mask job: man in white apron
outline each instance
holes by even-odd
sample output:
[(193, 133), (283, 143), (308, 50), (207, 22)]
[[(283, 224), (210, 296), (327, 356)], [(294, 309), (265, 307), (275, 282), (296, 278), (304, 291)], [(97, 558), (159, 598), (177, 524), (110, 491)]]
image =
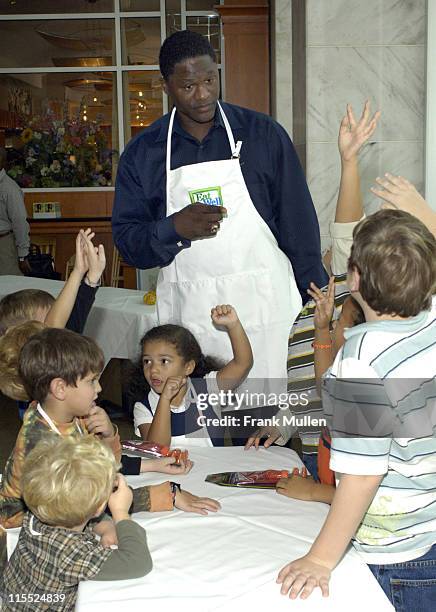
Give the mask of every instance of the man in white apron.
[[(234, 306), (251, 342), (254, 358), (250, 379), (256, 379), (256, 390), (286, 389), (286, 360), (289, 329), (302, 306), (302, 298), (311, 280), (324, 287), (327, 279), (321, 263), (318, 223), (302, 172), (290, 141), (282, 128), (265, 115), (218, 102), (219, 78), (214, 52), (205, 38), (193, 32), (183, 31), (175, 34), (165, 41), (159, 56), (165, 90), (175, 105), (171, 113), (151, 126), (129, 144), (120, 161), (113, 217), (113, 229), (115, 241), (124, 258), (137, 267), (161, 266), (156, 294), (159, 323), (174, 322), (188, 327), (198, 339), (204, 352), (230, 361), (232, 353), (226, 332), (213, 328), (209, 311), (215, 304), (228, 303)], [(165, 180), (164, 211), (158, 181)], [(290, 259), (301, 275), (296, 281)], [(244, 121), (247, 125), (247, 136), (244, 141)]]

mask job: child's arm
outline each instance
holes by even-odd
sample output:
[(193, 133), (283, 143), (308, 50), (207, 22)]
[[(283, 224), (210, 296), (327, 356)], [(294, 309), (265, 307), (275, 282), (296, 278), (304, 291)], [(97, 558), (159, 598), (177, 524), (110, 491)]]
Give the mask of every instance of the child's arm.
[(175, 465), (176, 459), (175, 457), (160, 457), (162, 458), (150, 459), (143, 459), (141, 462), (140, 473), (151, 472), (165, 473), (171, 475), (183, 475), (189, 473), (194, 463), (188, 459), (185, 461), (181, 458), (179, 464)]
[(432, 233), (436, 236), (436, 212), (432, 210), (427, 202), (418, 192), (413, 184), (406, 179), (400, 176), (396, 176), (386, 173), (383, 179), (377, 177), (376, 182), (384, 189), (374, 188), (370, 189), (376, 196), (385, 201), (382, 208), (396, 208), (410, 213), (422, 221)]
[(88, 271), (85, 277), (80, 284), (71, 314), (65, 326), (66, 328), (79, 333), (83, 333), (87, 318), (94, 303), (96, 292), (100, 284), (100, 279), (105, 268), (106, 262), (104, 249), (103, 245), (94, 246), (89, 236), (84, 233), (85, 245), (85, 250), (88, 267)]
[(328, 586), (331, 572), (341, 559), (351, 539), (356, 532), (383, 478), (383, 475), (360, 476), (343, 474), (341, 478), (333, 499), (329, 513), (319, 535), (316, 539), (307, 555), (290, 563), (280, 570), (277, 581), (281, 585), (281, 594), (285, 595), (289, 593), (290, 598), (295, 599), (301, 591), (301, 599), (306, 599), (317, 585), (321, 588), (323, 596), (328, 596), (329, 591)]
[(331, 504), (335, 493), (335, 487), (332, 485), (322, 484), (314, 481), (312, 477), (305, 477), (293, 474), (288, 478), (281, 479), (277, 482), (276, 489), (277, 493), (291, 498), (306, 501), (310, 501), (321, 502)]
[(334, 360), (334, 355), (330, 330), (330, 323), (333, 315), (335, 291), (334, 284), (334, 277), (331, 277), (325, 294), (311, 282), (311, 288), (308, 292), (314, 300), (316, 305), (314, 313), (314, 326), (315, 330), (313, 346), (314, 350), (314, 365), (317, 390), (320, 394), (322, 376), (332, 364)]
[(46, 316), (45, 323), (48, 327), (64, 328), (71, 314), (76, 298), (79, 287), (88, 268), (85, 252), (86, 245), (85, 236), (94, 236), (89, 228), (85, 233), (82, 229), (77, 236), (76, 241), (76, 255), (74, 268), (64, 286), (53, 305)]
[(117, 427), (113, 425), (104, 409), (98, 406), (95, 406), (90, 409), (88, 416), (85, 420), (86, 429), (90, 433), (101, 436), (101, 440), (109, 447), (111, 448), (117, 461), (121, 461), (121, 445)]
[(352, 107), (348, 103), (346, 114), (341, 121), (338, 140), (338, 145), (341, 158), (341, 178), (335, 217), (335, 223), (347, 223), (360, 220), (363, 214), (363, 209), (358, 162), (358, 153), (362, 146), (374, 132), (381, 113), (378, 110), (370, 120), (370, 104), (367, 100), (360, 120), (356, 122)]
[(158, 403), (152, 422), (148, 431), (148, 440), (167, 446), (171, 445), (171, 401), (177, 394), (183, 385), (186, 385), (186, 377), (169, 377), (166, 382)]
[(220, 390), (232, 390), (240, 384), (247, 376), (253, 364), (253, 356), (250, 343), (234, 308), (229, 305), (217, 305), (211, 312), (212, 321), (217, 325), (225, 328), (229, 336), (231, 342), (234, 358), (217, 373), (217, 383)]
[(118, 475), (118, 488), (111, 496), (108, 503), (110, 508), (115, 526), (118, 543), (118, 549), (112, 551), (110, 557), (105, 561), (100, 570), (92, 579), (97, 580), (117, 580), (138, 578), (144, 576), (152, 570), (152, 562), (147, 543), (145, 530), (137, 524), (130, 520), (129, 511), (133, 497), (132, 493), (123, 476)]

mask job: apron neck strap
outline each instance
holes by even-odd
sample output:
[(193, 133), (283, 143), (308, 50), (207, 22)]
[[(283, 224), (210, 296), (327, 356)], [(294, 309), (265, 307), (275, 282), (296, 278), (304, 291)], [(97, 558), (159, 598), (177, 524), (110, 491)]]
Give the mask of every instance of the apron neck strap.
[[(39, 403), (38, 402), (37, 409), (39, 413), (49, 426), (51, 430), (58, 434), (62, 436), (62, 434), (61, 433), (52, 420)], [(83, 432), (81, 427), (79, 424), (77, 419), (75, 417), (75, 424), (78, 431), (83, 436)]]
[[(230, 148), (232, 153), (232, 157), (239, 157), (240, 144), (238, 147), (239, 142), (236, 145), (230, 124), (218, 100), (217, 105), (221, 115), (225, 127), (229, 142)], [(167, 178), (171, 169), (171, 143), (173, 127), (176, 110), (175, 106), (171, 112), (168, 130), (166, 149), (166, 173)]]

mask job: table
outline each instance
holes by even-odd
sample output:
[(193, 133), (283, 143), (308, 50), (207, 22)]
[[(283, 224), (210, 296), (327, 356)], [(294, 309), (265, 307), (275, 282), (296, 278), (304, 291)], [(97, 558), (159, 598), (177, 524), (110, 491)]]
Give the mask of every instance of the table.
[[(133, 516), (146, 529), (154, 567), (152, 572), (142, 579), (116, 582), (85, 582), (80, 585), (77, 612), (142, 612), (146, 610), (176, 610), (195, 612), (222, 610), (227, 612), (258, 611), (267, 609), (290, 612), (296, 610), (323, 612), (352, 610), (356, 612), (389, 612), (393, 608), (367, 566), (354, 550), (350, 550), (333, 573), (330, 585), (330, 598), (323, 599), (318, 588), (307, 601), (292, 601), (280, 595), (279, 588), (275, 581), (279, 569), (289, 561), (306, 553), (322, 525), (328, 510), (325, 504), (292, 500), (268, 490), (246, 490), (222, 487), (204, 482), (205, 476), (212, 472), (274, 468), (283, 469), (302, 465), (296, 453), (285, 448), (274, 447), (267, 449), (244, 451), (242, 447), (206, 448), (192, 448), (189, 453), (195, 464), (190, 474), (175, 479), (192, 493), (218, 499), (222, 506), (221, 512), (205, 517), (176, 511), (163, 513), (138, 513)], [(164, 475), (151, 474), (128, 478), (130, 485), (156, 484), (167, 479)]]
[[(146, 331), (157, 324), (156, 306), (145, 305), (143, 301), (144, 291), (105, 287), (100, 287), (96, 294), (96, 299), (89, 316), (83, 333), (93, 338), (103, 350), (107, 364), (111, 358), (130, 359), (136, 359), (139, 353), (139, 341)], [(0, 299), (10, 293), (24, 289), (39, 289), (50, 292), (55, 298), (64, 286), (64, 282), (21, 276), (0, 276)]]

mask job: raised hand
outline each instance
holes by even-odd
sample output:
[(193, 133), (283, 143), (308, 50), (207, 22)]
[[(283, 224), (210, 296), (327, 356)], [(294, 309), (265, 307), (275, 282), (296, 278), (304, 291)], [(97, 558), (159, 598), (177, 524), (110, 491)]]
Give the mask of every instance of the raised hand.
[(87, 275), (90, 282), (94, 284), (98, 283), (104, 271), (106, 264), (106, 260), (104, 247), (101, 243), (96, 248), (92, 242), (92, 238), (95, 234), (88, 229), (87, 231), (83, 233), (83, 238), (85, 246), (84, 248), (86, 257), (88, 264), (88, 273)]
[(215, 236), (220, 228), (220, 223), (226, 213), (226, 208), (204, 204), (191, 204), (181, 210), (173, 215), (173, 220), (175, 229), (178, 234), (183, 237), (190, 240), (198, 239)]
[(83, 277), (88, 270), (89, 265), (86, 250), (86, 240), (90, 235), (90, 240), (94, 235), (89, 228), (85, 232), (84, 230), (80, 230), (76, 238), (76, 246), (75, 257), (74, 270)]
[(235, 310), (231, 305), (224, 305), (216, 305), (211, 311), (211, 317), (213, 322), (217, 325), (222, 326), (229, 330), (236, 326), (239, 322), (239, 319)]
[(355, 158), (363, 144), (371, 137), (376, 128), (381, 112), (377, 111), (370, 120), (370, 102), (366, 100), (360, 120), (356, 121), (351, 104), (347, 104), (347, 111), (341, 122), (339, 132), (338, 143), (341, 159), (346, 162)]
[(314, 325), (315, 329), (329, 329), (330, 322), (333, 316), (335, 291), (334, 286), (334, 276), (330, 277), (326, 292), (321, 291), (312, 281), (310, 284), (311, 289), (307, 290), (308, 294), (312, 297), (316, 305), (314, 313)]
[(394, 208), (402, 210), (419, 217), (419, 213), (428, 207), (427, 203), (411, 182), (401, 176), (395, 176), (387, 172), (383, 178), (377, 177), (376, 181), (381, 188), (372, 187), (371, 190), (376, 196), (385, 201), (384, 208)]

